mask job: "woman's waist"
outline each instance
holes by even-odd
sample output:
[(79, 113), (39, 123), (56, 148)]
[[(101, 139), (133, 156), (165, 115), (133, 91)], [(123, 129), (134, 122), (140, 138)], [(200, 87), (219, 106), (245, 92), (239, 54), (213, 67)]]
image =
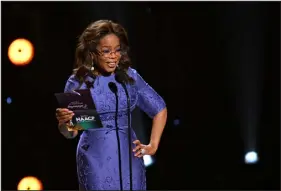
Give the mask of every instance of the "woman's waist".
[[(105, 112), (103, 113), (99, 113), (99, 118), (103, 121), (108, 121), (115, 120), (116, 118), (116, 112)], [(118, 120), (123, 119), (127, 119), (128, 117), (128, 112), (123, 110), (124, 111), (118, 111), (117, 116), (117, 118)]]
[[(129, 132), (129, 128), (128, 127), (130, 126), (126, 125), (120, 125), (114, 126), (116, 125), (105, 124), (107, 125), (103, 125), (103, 127), (96, 128), (86, 129), (88, 130), (83, 130), (83, 133), (86, 134), (91, 134), (96, 132), (96, 133), (100, 132), (103, 133), (103, 132), (107, 133), (113, 131), (118, 131), (126, 133)], [(130, 131), (134, 131), (132, 127), (130, 127)]]
[(94, 131), (92, 132), (97, 131), (101, 131), (116, 130), (128, 130), (128, 127), (130, 126), (126, 125), (117, 125), (117, 126), (106, 123), (103, 122), (103, 126), (102, 127), (94, 128), (90, 128), (86, 130), (83, 130), (83, 132)]
[(116, 137), (116, 132), (117, 132), (120, 138), (122, 138), (120, 139), (127, 138), (130, 130), (132, 138), (135, 138), (135, 133), (132, 127), (128, 128), (128, 125), (124, 126), (120, 126), (106, 125), (106, 126), (99, 128), (84, 130), (81, 135), (80, 139), (87, 140), (87, 139), (92, 140), (96, 139), (101, 140), (112, 139), (109, 137)]

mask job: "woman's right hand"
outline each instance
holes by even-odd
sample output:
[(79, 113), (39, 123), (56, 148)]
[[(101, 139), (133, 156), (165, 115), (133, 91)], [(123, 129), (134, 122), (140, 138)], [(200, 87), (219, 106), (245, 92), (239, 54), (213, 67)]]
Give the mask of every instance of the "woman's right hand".
[(56, 117), (59, 123), (59, 125), (64, 125), (62, 124), (69, 125), (70, 125), (70, 122), (73, 116), (74, 116), (74, 112), (68, 109), (64, 108), (57, 108), (56, 111)]
[(74, 115), (74, 112), (65, 108), (59, 108), (57, 109), (56, 110), (56, 117), (59, 123), (58, 128), (59, 126), (60, 131), (65, 137), (69, 138), (73, 138), (77, 136), (78, 135), (78, 131), (74, 129), (74, 127), (72, 123), (71, 125), (71, 120)]

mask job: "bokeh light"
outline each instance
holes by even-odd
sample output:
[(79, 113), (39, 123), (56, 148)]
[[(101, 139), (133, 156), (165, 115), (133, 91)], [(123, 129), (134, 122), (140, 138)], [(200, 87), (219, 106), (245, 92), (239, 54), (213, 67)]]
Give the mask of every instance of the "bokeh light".
[(180, 120), (179, 119), (175, 119), (173, 122), (174, 126), (178, 126), (180, 124)]
[(10, 45), (8, 49), (8, 56), (13, 65), (21, 66), (26, 65), (30, 63), (34, 56), (34, 48), (32, 44), (29, 40), (22, 38), (21, 38), (13, 41)]
[(11, 104), (12, 102), (11, 96), (10, 98), (9, 96), (6, 100), (7, 104)]
[(32, 176), (28, 176), (26, 177), (25, 177), (20, 181), (18, 185), (17, 190), (42, 190), (43, 188), (43, 186), (41, 182), (38, 178)]

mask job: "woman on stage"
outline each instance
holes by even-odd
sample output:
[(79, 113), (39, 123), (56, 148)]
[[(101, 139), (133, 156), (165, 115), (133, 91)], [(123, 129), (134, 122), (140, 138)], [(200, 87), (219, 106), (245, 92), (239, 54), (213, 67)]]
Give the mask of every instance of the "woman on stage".
[[(66, 82), (65, 92), (69, 92), (80, 89), (90, 89), (90, 91), (98, 113), (102, 122), (103, 128), (93, 129), (89, 129), (82, 132), (77, 148), (77, 153), (76, 157), (78, 178), (80, 190), (146, 190), (146, 179), (144, 162), (142, 157), (145, 155), (154, 155), (158, 148), (161, 136), (165, 126), (167, 117), (167, 109), (164, 101), (143, 79), (136, 70), (130, 67), (131, 63), (128, 53), (129, 48), (127, 34), (124, 28), (119, 24), (106, 20), (100, 20), (90, 24), (84, 31), (80, 37), (76, 51), (76, 65), (73, 73)], [(153, 119), (150, 141), (148, 145), (142, 144), (137, 138), (132, 128), (128, 125), (127, 98), (125, 89), (122, 83), (125, 84), (128, 91), (130, 103), (130, 113), (136, 107), (138, 107)], [(74, 114), (73, 112), (65, 108), (57, 108), (56, 114), (59, 124), (59, 131), (67, 138), (73, 138), (77, 136), (78, 132), (70, 122)], [(118, 104), (118, 118), (117, 120), (118, 128), (116, 128), (115, 118), (116, 104), (116, 97), (108, 85), (111, 81), (117, 86)], [(131, 141), (128, 140), (128, 132), (131, 132)], [(133, 148), (130, 153), (131, 160), (129, 156), (129, 147)]]

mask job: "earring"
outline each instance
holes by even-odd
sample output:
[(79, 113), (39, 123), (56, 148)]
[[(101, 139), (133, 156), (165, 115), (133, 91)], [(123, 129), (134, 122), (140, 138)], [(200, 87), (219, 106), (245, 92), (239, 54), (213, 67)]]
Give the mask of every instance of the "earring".
[(94, 71), (94, 62), (92, 62), (91, 72), (92, 71)]

